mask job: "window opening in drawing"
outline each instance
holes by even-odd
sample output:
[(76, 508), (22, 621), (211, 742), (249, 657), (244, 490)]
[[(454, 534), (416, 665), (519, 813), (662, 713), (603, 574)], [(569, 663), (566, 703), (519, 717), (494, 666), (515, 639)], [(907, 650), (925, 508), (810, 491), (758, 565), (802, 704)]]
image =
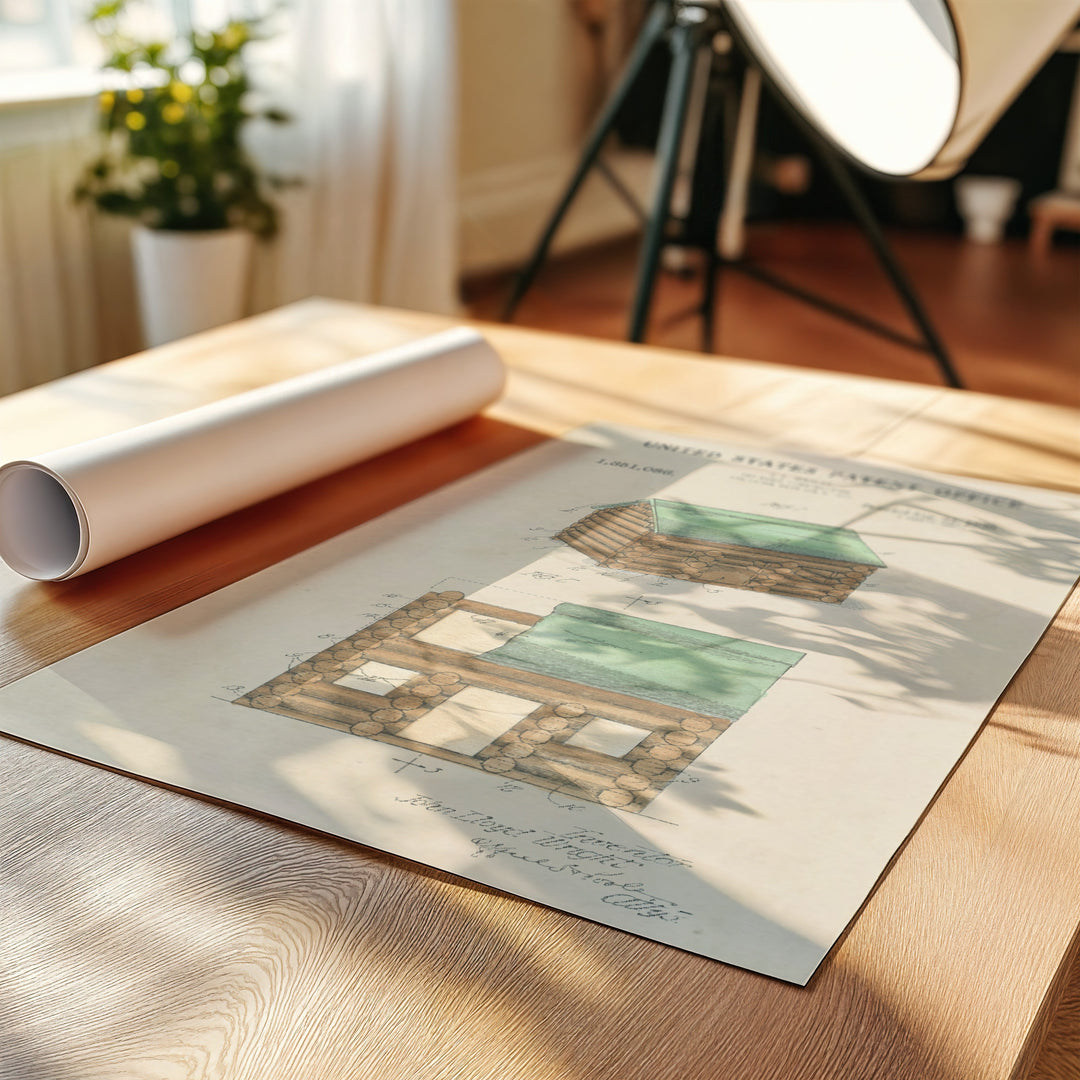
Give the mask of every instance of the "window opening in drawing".
[(504, 644), (528, 628), (528, 624), (470, 611), (456, 610), (414, 635), (416, 640), (476, 655), (481, 654)]
[(334, 681), (335, 685), (346, 686), (380, 696), (384, 696), (417, 676), (416, 671), (373, 661), (366, 661)]
[(397, 733), (399, 737), (467, 755), (474, 755), (508, 732), (527, 716), (540, 706), (538, 702), (475, 687), (469, 687), (452, 695), (418, 719), (408, 724)]
[(601, 717), (597, 717), (589, 721), (566, 740), (566, 745), (577, 747), (615, 758), (622, 758), (649, 735), (649, 730)]

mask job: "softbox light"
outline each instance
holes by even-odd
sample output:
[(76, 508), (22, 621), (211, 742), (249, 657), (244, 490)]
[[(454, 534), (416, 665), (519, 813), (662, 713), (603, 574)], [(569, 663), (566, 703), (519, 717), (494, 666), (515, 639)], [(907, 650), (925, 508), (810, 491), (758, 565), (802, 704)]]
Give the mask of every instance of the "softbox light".
[(1080, 6), (1075, 0), (726, 0), (725, 9), (753, 57), (786, 97), (818, 131), (859, 164), (885, 176), (939, 179), (957, 172), (998, 117), (1075, 23)]

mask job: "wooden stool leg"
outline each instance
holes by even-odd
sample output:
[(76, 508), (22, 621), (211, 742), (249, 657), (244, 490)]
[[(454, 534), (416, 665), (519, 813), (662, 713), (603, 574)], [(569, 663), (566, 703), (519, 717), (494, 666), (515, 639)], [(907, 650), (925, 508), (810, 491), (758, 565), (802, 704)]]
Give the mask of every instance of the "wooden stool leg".
[(1053, 234), (1055, 230), (1055, 224), (1051, 215), (1044, 213), (1039, 213), (1032, 216), (1032, 221), (1029, 238), (1029, 250), (1036, 257), (1045, 257), (1050, 248)]

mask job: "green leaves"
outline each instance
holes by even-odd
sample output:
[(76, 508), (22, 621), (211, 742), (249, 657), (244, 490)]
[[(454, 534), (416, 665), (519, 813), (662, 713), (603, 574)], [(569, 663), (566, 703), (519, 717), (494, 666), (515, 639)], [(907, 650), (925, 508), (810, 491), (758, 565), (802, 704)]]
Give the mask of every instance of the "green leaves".
[(271, 236), (277, 229), (277, 208), (263, 195), (263, 186), (276, 186), (276, 178), (263, 180), (240, 142), (245, 123), (257, 118), (274, 123), (289, 122), (288, 114), (277, 108), (249, 109), (250, 85), (243, 51), (253, 41), (266, 36), (262, 20), (233, 20), (217, 31), (198, 31), (173, 42), (136, 40), (123, 33), (122, 22), (129, 0), (105, 0), (95, 5), (87, 18), (105, 46), (107, 58), (102, 69), (119, 73), (122, 89), (104, 91), (99, 98), (103, 150), (84, 170), (75, 189), (75, 199), (93, 201), (101, 211), (134, 217), (151, 227), (187, 230), (245, 227), (262, 236)]
[(92, 24), (114, 18), (125, 8), (127, 0), (105, 0), (105, 2), (97, 3), (91, 10), (88, 16), (88, 22)]

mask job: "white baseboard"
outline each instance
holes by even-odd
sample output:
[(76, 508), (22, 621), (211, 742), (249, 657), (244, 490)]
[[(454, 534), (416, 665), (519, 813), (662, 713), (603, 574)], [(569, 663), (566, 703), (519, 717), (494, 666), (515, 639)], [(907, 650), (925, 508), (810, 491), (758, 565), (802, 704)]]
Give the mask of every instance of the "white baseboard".
[[(459, 183), (460, 231), (459, 237), (462, 274), (490, 272), (520, 265), (529, 255), (577, 163), (576, 155), (568, 154), (493, 168), (463, 176)], [(638, 219), (601, 175), (594, 170), (580, 191), (554, 240), (552, 252), (563, 252), (635, 232), (640, 228)], [(653, 156), (650, 152), (618, 150), (606, 154), (604, 159), (635, 197), (647, 208), (652, 187)]]

